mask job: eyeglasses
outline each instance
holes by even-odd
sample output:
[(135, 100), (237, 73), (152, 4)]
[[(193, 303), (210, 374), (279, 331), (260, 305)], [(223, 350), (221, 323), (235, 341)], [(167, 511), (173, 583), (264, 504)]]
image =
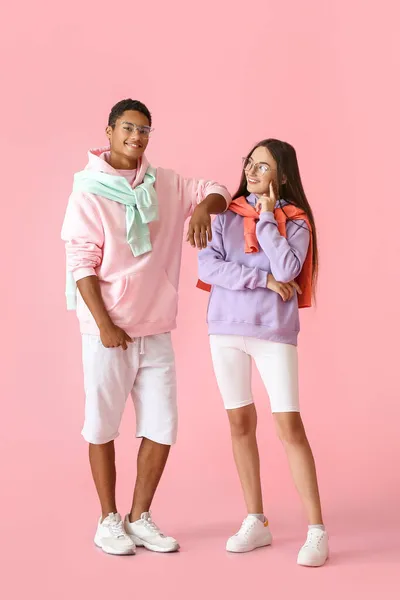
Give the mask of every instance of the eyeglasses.
[(268, 164), (264, 163), (254, 163), (254, 162), (251, 157), (247, 158), (247, 157), (242, 158), (243, 163), (243, 167), (244, 171), (248, 172), (249, 171), (255, 170), (255, 174), (262, 176), (266, 174), (267, 172), (271, 171), (275, 171), (275, 169), (272, 169)]
[(148, 126), (139, 126), (133, 123), (123, 123), (123, 128), (129, 132), (132, 133), (132, 132), (136, 132), (140, 135), (138, 136), (145, 138), (149, 138), (151, 133), (155, 130)]

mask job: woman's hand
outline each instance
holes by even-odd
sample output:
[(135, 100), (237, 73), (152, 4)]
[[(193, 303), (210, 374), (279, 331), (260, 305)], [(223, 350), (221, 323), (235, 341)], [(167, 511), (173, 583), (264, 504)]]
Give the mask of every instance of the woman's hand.
[(269, 185), (269, 194), (264, 194), (258, 198), (258, 201), (256, 205), (256, 209), (259, 213), (270, 212), (274, 212), (275, 206), (277, 201), (273, 184), (272, 180)]
[(267, 288), (279, 294), (284, 302), (291, 300), (294, 295), (295, 291), (299, 294), (302, 294), (301, 288), (294, 280), (288, 283), (283, 283), (276, 281), (272, 274), (268, 274), (267, 279)]

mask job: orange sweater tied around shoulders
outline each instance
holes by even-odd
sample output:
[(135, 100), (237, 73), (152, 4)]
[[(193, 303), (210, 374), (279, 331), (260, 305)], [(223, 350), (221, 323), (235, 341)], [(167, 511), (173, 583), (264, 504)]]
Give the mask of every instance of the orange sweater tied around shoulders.
[[(275, 209), (274, 214), (280, 235), (286, 238), (286, 223), (288, 219), (293, 220), (304, 220), (309, 228), (310, 234), (310, 242), (306, 258), (301, 272), (296, 280), (302, 290), (302, 294), (298, 296), (298, 304), (299, 308), (311, 307), (312, 303), (312, 230), (308, 218), (303, 210), (287, 203), (284, 207)], [(242, 216), (244, 225), (244, 249), (245, 253), (255, 253), (259, 251), (259, 246), (256, 234), (256, 224), (260, 217), (258, 212), (248, 203), (243, 196), (231, 202), (229, 209), (233, 212)], [(197, 287), (205, 291), (211, 292), (211, 285), (198, 280)]]

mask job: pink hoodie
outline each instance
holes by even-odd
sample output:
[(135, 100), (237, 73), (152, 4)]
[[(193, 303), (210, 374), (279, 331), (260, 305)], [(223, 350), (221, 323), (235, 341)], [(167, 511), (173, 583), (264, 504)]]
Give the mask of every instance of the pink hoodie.
[[(175, 328), (178, 304), (178, 291), (184, 224), (195, 208), (208, 194), (215, 193), (223, 195), (229, 205), (231, 198), (226, 188), (214, 182), (191, 179), (185, 179), (171, 170), (157, 168), (155, 188), (158, 198), (159, 220), (149, 224), (153, 251), (134, 258), (126, 239), (125, 205), (90, 193), (73, 192), (70, 197), (62, 230), (62, 238), (66, 243), (68, 270), (72, 272), (76, 281), (91, 275), (98, 275), (102, 296), (107, 310), (114, 324), (122, 328), (132, 337), (139, 337), (167, 332)], [(99, 330), (89, 310), (78, 292), (77, 311), (81, 333), (98, 334)], [(89, 151), (89, 162), (86, 168), (113, 174), (119, 174), (107, 163), (108, 153), (104, 150)], [(141, 182), (149, 164), (144, 156), (138, 169), (133, 188)]]

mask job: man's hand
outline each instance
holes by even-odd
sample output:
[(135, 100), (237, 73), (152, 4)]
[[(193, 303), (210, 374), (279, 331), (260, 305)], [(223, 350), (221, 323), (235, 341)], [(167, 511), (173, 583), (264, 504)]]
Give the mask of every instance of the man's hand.
[(296, 290), (298, 294), (302, 294), (301, 288), (294, 280), (288, 283), (283, 283), (276, 281), (272, 274), (268, 274), (267, 279), (267, 288), (279, 294), (284, 302), (291, 300)]
[(112, 322), (100, 327), (100, 335), (101, 341), (104, 347), (109, 348), (113, 348), (122, 347), (123, 350), (127, 350), (127, 344), (133, 342), (133, 341), (124, 330), (116, 326)]
[(78, 280), (77, 285), (84, 301), (88, 307), (100, 331), (100, 336), (103, 346), (107, 348), (111, 348), (122, 347), (125, 351), (127, 348), (127, 343), (134, 341), (128, 336), (124, 330), (114, 325), (109, 316), (104, 304), (100, 289), (99, 281), (97, 276), (89, 276)]
[(203, 249), (207, 247), (207, 241), (211, 241), (212, 237), (211, 220), (210, 214), (207, 207), (203, 201), (195, 209), (189, 224), (187, 239), (193, 248)]

